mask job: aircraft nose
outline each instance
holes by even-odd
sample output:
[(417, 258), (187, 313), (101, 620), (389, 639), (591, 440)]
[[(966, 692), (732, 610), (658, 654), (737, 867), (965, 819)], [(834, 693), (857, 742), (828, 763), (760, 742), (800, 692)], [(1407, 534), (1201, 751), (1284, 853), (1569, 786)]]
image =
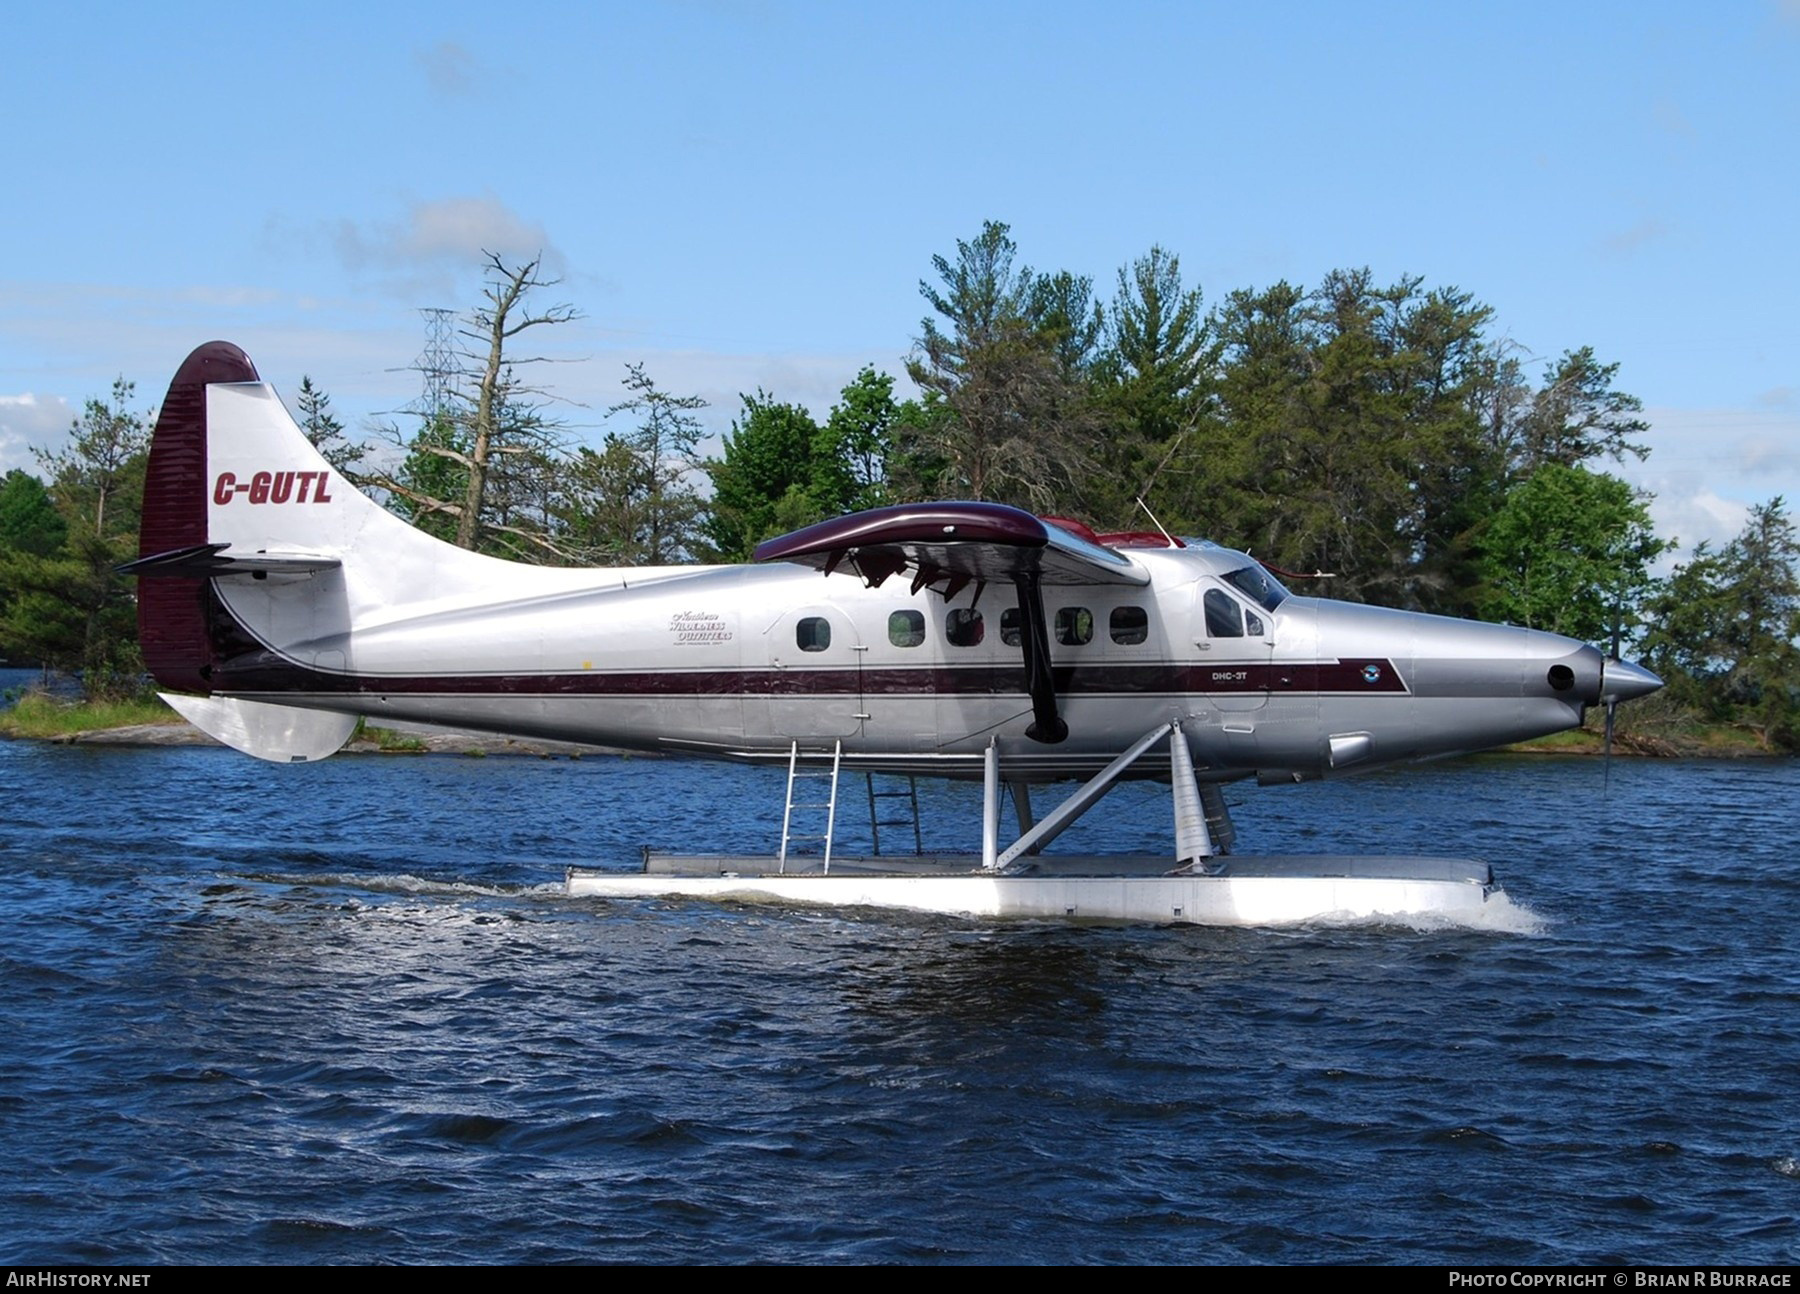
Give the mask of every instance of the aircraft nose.
[(1647, 695), (1661, 688), (1664, 684), (1659, 677), (1638, 665), (1620, 660), (1609, 659), (1603, 665), (1602, 695), (1604, 700), (1625, 702)]

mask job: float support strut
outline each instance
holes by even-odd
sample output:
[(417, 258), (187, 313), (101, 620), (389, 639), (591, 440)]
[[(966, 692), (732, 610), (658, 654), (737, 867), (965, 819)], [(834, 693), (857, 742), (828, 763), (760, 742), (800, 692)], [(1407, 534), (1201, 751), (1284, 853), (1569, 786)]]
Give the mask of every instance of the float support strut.
[(1167, 734), (1174, 732), (1179, 738), (1179, 725), (1173, 722), (1159, 725), (1140, 737), (1133, 745), (1077, 790), (1002, 853), (994, 865), (994, 870), (1003, 870), (1020, 858), (1050, 843), (1106, 793), (1126, 769)]
[(996, 742), (991, 740), (984, 753), (984, 782), (982, 832), (982, 867), (987, 870), (993, 870), (997, 865), (998, 840), (999, 788), (998, 755)]

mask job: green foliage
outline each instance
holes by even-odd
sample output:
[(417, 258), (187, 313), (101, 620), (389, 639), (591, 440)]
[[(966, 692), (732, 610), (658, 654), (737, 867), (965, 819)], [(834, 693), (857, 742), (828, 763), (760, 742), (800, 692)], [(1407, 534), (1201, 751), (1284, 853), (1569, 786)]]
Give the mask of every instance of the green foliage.
[(345, 434), (341, 421), (331, 412), (329, 395), (314, 385), (309, 375), (303, 375), (296, 401), (300, 416), (298, 422), (313, 447), (341, 474), (352, 475), (367, 452), (366, 447), (351, 441)]
[(1491, 475), (1472, 401), (1480, 380), (1481, 331), (1490, 311), (1454, 289), (1424, 290), (1416, 277), (1379, 288), (1366, 271), (1338, 271), (1310, 294), (1284, 282), (1262, 292), (1234, 291), (1212, 318), (1221, 348), (1214, 412), (1197, 431), (1199, 468), (1176, 512), (1288, 569), (1333, 571), (1332, 595), (1454, 611), (1468, 558), (1466, 502)]
[(25, 473), (9, 473), (0, 500), (0, 655), (78, 674), (89, 699), (123, 696), (139, 691), (143, 665), (136, 643), (136, 612), (130, 581), (115, 574), (115, 566), (136, 556), (136, 536), (149, 438), (148, 417), (129, 409), (134, 387), (122, 378), (114, 383), (109, 399), (89, 399), (71, 430), (68, 446), (59, 452), (34, 451), (52, 475), (48, 490), (56, 516), (45, 513), (43, 487)]
[(1780, 497), (1755, 508), (1744, 530), (1718, 553), (1703, 543), (1648, 602), (1646, 618), (1651, 627), (1643, 644), (1648, 664), (1662, 674), (1676, 698), (1717, 719), (1732, 719), (1755, 725), (1768, 745), (1800, 751), (1800, 592), (1800, 540)]
[(100, 700), (88, 700), (75, 704), (60, 700), (42, 691), (28, 690), (11, 706), (0, 710), (0, 735), (16, 738), (46, 739), (121, 727), (143, 725), (173, 726), (185, 722), (155, 695), (130, 695)]
[(468, 476), (468, 436), (462, 424), (452, 417), (442, 416), (426, 421), (408, 444), (408, 454), (392, 480), (383, 483), (400, 487), (393, 490), (389, 506), (417, 528), (449, 543), (455, 540), (461, 504), (466, 495)]
[(1517, 470), (1529, 473), (1546, 462), (1574, 466), (1601, 456), (1621, 461), (1627, 453), (1643, 460), (1649, 449), (1627, 438), (1647, 433), (1650, 425), (1637, 416), (1642, 410), (1641, 400), (1613, 388), (1619, 364), (1601, 365), (1590, 346), (1564, 353), (1544, 386), (1533, 398), (1513, 448)]
[(100, 699), (132, 695), (140, 690), (143, 665), (136, 643), (136, 609), (129, 585), (113, 568), (133, 555), (135, 544), (128, 538), (107, 539), (77, 532), (61, 553), (45, 557), (19, 552), (0, 554), (0, 649), (11, 658), (33, 660), (50, 668), (79, 674), (86, 697)]
[(34, 451), (51, 476), (52, 490), (63, 513), (101, 537), (135, 532), (149, 443), (151, 419), (127, 408), (136, 387), (121, 376), (114, 382), (109, 400), (89, 399), (71, 429), (69, 446), (60, 452)]
[(761, 389), (754, 395), (742, 395), (742, 412), (723, 441), (723, 457), (705, 463), (714, 487), (710, 516), (703, 527), (709, 544), (724, 561), (746, 561), (759, 541), (784, 531), (776, 514), (802, 517), (801, 526), (819, 518), (830, 504), (815, 497), (812, 490), (819, 472), (814, 455), (822, 430), (803, 407), (778, 402)]
[(747, 560), (759, 541), (838, 514), (880, 505), (887, 499), (887, 470), (897, 409), (892, 397), (893, 378), (866, 365), (844, 390), (823, 427), (802, 406), (779, 403), (763, 391), (741, 397), (744, 409), (723, 442), (723, 457), (704, 464), (715, 486), (710, 511), (703, 529), (713, 552), (723, 560)]
[(1141, 495), (1160, 507), (1153, 488), (1161, 477), (1168, 486), (1195, 474), (1196, 431), (1207, 408), (1220, 354), (1202, 310), (1201, 290), (1184, 288), (1177, 256), (1153, 245), (1149, 253), (1118, 273), (1118, 291), (1110, 310), (1104, 314), (1108, 344), (1097, 365), (1097, 398), (1108, 431), (1097, 451), (1097, 470), (1089, 477), (1083, 500), (1089, 516), (1106, 525), (1129, 526), (1137, 522), (1135, 500)]
[(47, 557), (61, 548), (67, 538), (68, 526), (56, 509), (49, 492), (38, 478), (20, 469), (12, 469), (0, 481), (0, 553), (15, 552)]
[(1479, 562), (1484, 582), (1478, 609), (1483, 619), (1512, 622), (1606, 645), (1616, 621), (1630, 625), (1629, 609), (1636, 607), (1650, 587), (1649, 565), (1666, 545), (1655, 538), (1646, 506), (1625, 481), (1550, 461), (1513, 489), (1482, 531)]
[(898, 409), (893, 397), (894, 378), (866, 364), (841, 392), (839, 402), (831, 408), (825, 428), (813, 441), (814, 478), (810, 493), (831, 512), (846, 512), (881, 506), (888, 501), (887, 479)]
[(580, 449), (570, 467), (557, 513), (560, 522), (559, 543), (618, 564), (667, 564), (689, 559), (701, 539), (699, 523), (706, 508), (692, 480), (700, 466), (696, 449), (703, 428), (694, 414), (707, 405), (699, 396), (677, 396), (660, 389), (641, 363), (629, 364), (623, 382), (630, 395), (607, 411), (609, 416), (628, 414), (636, 425), (626, 432), (607, 434), (602, 451)]
[(1014, 270), (1015, 245), (1005, 224), (989, 221), (973, 242), (958, 241), (957, 258), (932, 257), (941, 285), (920, 281), (920, 292), (943, 322), (927, 316), (906, 370), (921, 391), (941, 402), (942, 414), (914, 428), (920, 452), (914, 461), (942, 464), (936, 491), (979, 499), (1006, 499), (1046, 510), (1087, 472), (1096, 419), (1090, 392), (1079, 376), (1088, 320), (1077, 312), (1088, 289), (1083, 281), (1056, 275), (1045, 288), (1031, 269)]

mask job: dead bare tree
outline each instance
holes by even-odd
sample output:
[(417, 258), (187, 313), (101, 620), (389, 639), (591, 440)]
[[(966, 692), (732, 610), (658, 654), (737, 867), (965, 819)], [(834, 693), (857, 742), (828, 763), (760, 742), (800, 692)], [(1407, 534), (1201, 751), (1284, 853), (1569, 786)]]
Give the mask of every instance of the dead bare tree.
[(470, 551), (492, 546), (527, 560), (562, 562), (571, 558), (549, 535), (549, 478), (563, 453), (558, 423), (544, 414), (547, 393), (519, 378), (521, 367), (550, 361), (550, 356), (514, 354), (514, 340), (533, 328), (577, 320), (581, 313), (568, 302), (534, 309), (527, 300), (533, 292), (556, 286), (560, 279), (540, 277), (542, 256), (515, 265), (497, 253), (486, 252), (483, 302), (459, 325), (461, 369), (453, 408), (437, 412), (407, 445), (408, 457), (397, 473), (366, 477), (368, 482), (388, 491), (398, 509), (415, 524)]

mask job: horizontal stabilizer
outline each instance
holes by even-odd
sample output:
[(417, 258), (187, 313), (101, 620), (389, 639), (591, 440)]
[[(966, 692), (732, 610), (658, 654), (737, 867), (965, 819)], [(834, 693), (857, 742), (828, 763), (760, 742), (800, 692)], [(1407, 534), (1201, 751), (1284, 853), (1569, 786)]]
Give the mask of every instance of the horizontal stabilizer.
[(308, 574), (337, 568), (342, 564), (338, 558), (312, 554), (263, 551), (228, 555), (229, 543), (208, 543), (145, 556), (117, 567), (119, 574), (203, 578), (274, 573), (287, 574)]
[(344, 746), (358, 722), (354, 715), (237, 699), (161, 693), (162, 699), (195, 726), (221, 742), (241, 752), (271, 762), (286, 764), (324, 759)]

